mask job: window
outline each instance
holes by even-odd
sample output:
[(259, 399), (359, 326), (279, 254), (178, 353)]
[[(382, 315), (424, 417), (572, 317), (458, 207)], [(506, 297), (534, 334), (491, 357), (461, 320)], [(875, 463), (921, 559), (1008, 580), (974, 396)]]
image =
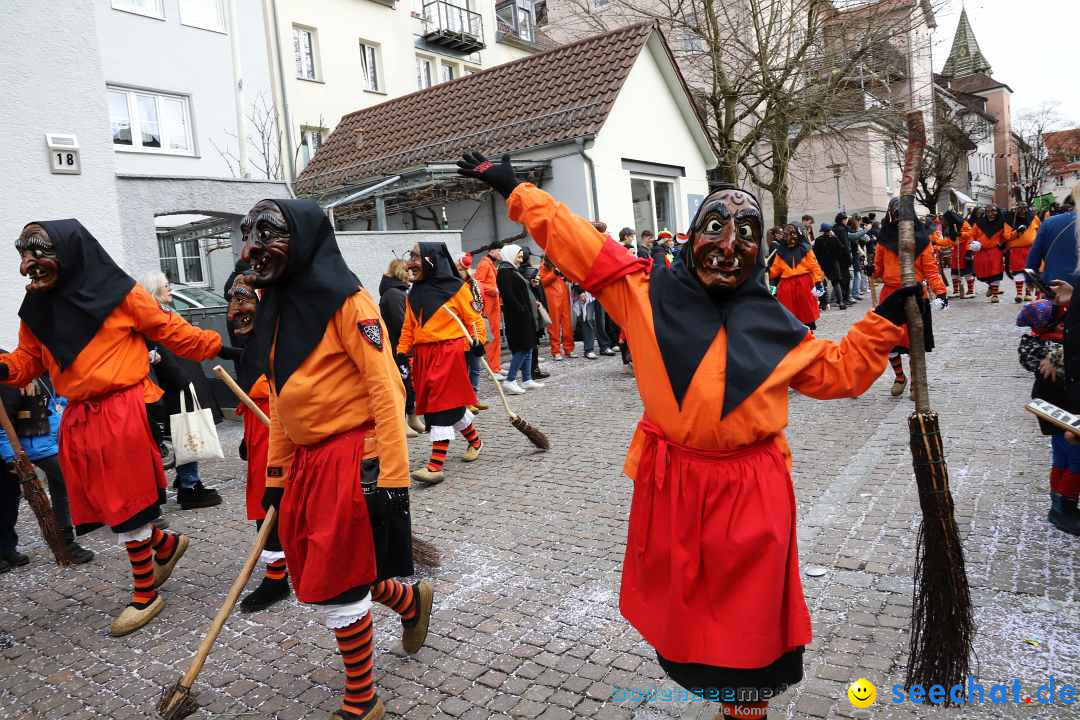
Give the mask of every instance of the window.
[(596, 9), (600, 9), (608, 6), (610, 1), (611, 0), (593, 0), (593, 7)]
[(164, 19), (164, 0), (112, 0), (112, 5), (113, 9), (124, 11), (161, 19)]
[(452, 63), (444, 62), (441, 63), (441, 82), (449, 82), (460, 76), (460, 71), (458, 70), (458, 66)]
[(379, 50), (377, 45), (371, 44), (361, 41), (360, 45), (361, 63), (364, 75), (362, 81), (364, 90), (375, 92), (381, 92), (383, 89), (381, 85), (381, 74), (379, 62)]
[(187, 97), (113, 88), (108, 88), (108, 98), (111, 130), (115, 146), (167, 154), (191, 155), (194, 151)]
[(170, 233), (158, 233), (158, 240), (161, 270), (172, 283), (199, 284), (206, 284), (205, 275), (205, 254), (199, 237), (193, 233)]
[(633, 177), (631, 181), (632, 200), (636, 234), (646, 229), (656, 232), (665, 229), (673, 231), (677, 225), (675, 206), (675, 187), (673, 182)]
[(180, 12), (180, 20), (182, 24), (203, 29), (221, 32), (226, 32), (226, 21), (224, 0), (180, 0), (179, 4)]
[(294, 49), (297, 79), (317, 80), (317, 65), (316, 61), (317, 49), (316, 30), (297, 26), (293, 26)]
[(306, 167), (323, 143), (325, 128), (304, 126), (301, 129), (302, 136), (300, 149), (302, 167)]
[(432, 60), (418, 56), (416, 58), (417, 82), (418, 89), (424, 89), (432, 87)]
[(505, 33), (513, 34), (522, 39), (530, 42), (534, 41), (534, 9), (533, 0), (500, 0), (496, 5), (496, 18), (499, 31)]
[(1054, 185), (1061, 188), (1064, 184), (1064, 175), (1057, 175), (1054, 179)]

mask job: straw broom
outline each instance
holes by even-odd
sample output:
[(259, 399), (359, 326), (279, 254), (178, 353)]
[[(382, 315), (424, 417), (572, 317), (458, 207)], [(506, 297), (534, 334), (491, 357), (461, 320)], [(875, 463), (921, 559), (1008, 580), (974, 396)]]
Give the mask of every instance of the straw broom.
[(13, 467), (19, 479), (23, 495), (34, 512), (43, 538), (52, 552), (58, 565), (67, 566), (71, 564), (70, 555), (57, 525), (50, 501), (43, 488), (34, 468), (20, 443), (16, 432), (2, 403), (0, 403), (0, 425), (7, 436), (15, 456)]
[[(923, 322), (917, 298), (909, 297), (906, 304), (912, 383), (916, 409), (909, 419), (910, 444), (922, 515), (917, 542), (909, 652), (905, 678), (905, 687), (940, 685), (946, 687), (961, 683), (969, 672), (975, 629), (960, 533), (954, 518), (947, 468), (937, 414), (930, 407), (927, 382)], [(902, 279), (905, 286), (917, 284), (914, 266), (915, 242), (914, 191), (926, 140), (923, 115), (920, 110), (907, 113), (908, 145), (901, 188), (899, 223), (899, 249)], [(945, 704), (951, 704), (951, 698), (946, 697)]]
[[(479, 358), (489, 374), (498, 392), (513, 427), (525, 435), (532, 444), (539, 449), (546, 450), (550, 449), (550, 442), (544, 433), (530, 424), (513, 411), (497, 377), (484, 358)], [(443, 305), (441, 309), (445, 310), (458, 324), (466, 339), (474, 343), (476, 342), (473, 336), (468, 330), (462, 320), (447, 306)]]

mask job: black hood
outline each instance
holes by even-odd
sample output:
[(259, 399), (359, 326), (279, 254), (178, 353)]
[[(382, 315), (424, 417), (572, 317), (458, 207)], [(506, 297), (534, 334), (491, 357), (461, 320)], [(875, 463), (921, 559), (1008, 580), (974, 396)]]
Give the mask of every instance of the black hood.
[[(899, 221), (894, 221), (887, 215), (881, 226), (881, 233), (879, 237), (879, 244), (891, 251), (898, 254), (899, 230)], [(926, 225), (916, 218), (914, 222), (915, 236), (915, 252), (914, 257), (917, 259), (930, 242), (930, 235)]]
[(448, 249), (444, 243), (421, 242), (419, 245), (423, 270), (423, 279), (416, 281), (409, 292), (409, 303), (419, 325), (423, 325), (438, 312), (439, 308), (459, 291), (463, 283)]
[(403, 291), (407, 291), (409, 286), (406, 282), (392, 276), (385, 275), (380, 279), (379, 292), (380, 296), (389, 290), (395, 289)]
[[(268, 374), (279, 394), (289, 378), (311, 353), (325, 335), (327, 325), (346, 300), (359, 290), (360, 282), (348, 267), (342, 256), (329, 220), (320, 207), (310, 200), (294, 199), (290, 200), (274, 200), (286, 218), (290, 231), (289, 254), (285, 275), (280, 283), (263, 289), (257, 312), (254, 337), (247, 344), (242, 362), (254, 364), (241, 374)], [(273, 369), (268, 366), (271, 347), (275, 349)]]
[(56, 247), (59, 265), (58, 284), (48, 292), (26, 295), (18, 315), (35, 336), (49, 351), (63, 370), (69, 367), (95, 335), (110, 313), (122, 302), (135, 285), (135, 280), (120, 269), (96, 239), (75, 219), (31, 222), (43, 227)]

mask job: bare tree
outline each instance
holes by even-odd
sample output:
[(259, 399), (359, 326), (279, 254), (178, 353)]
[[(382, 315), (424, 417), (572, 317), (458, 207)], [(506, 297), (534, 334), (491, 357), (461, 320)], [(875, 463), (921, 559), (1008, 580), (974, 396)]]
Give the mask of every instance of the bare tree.
[(1068, 155), (1080, 154), (1080, 147), (1048, 146), (1046, 139), (1047, 134), (1063, 128), (1065, 123), (1058, 110), (1059, 102), (1049, 102), (1023, 113), (1016, 119), (1013, 130), (1021, 141), (1017, 143), (1019, 156), (1019, 178), (1022, 196), (1025, 203), (1030, 204), (1040, 192), (1048, 180), (1054, 167), (1068, 162)]
[(893, 89), (889, 84), (910, 73), (905, 53), (911, 32), (923, 22), (922, 9), (932, 13), (932, 0), (607, 0), (598, 9), (596, 0), (548, 0), (550, 18), (568, 39), (635, 21), (652, 20), (663, 30), (704, 117), (707, 130), (720, 158), (713, 180), (734, 183), (746, 177), (772, 194), (776, 223), (787, 222), (790, 161), (808, 138), (866, 119), (865, 94), (875, 87), (876, 95), (888, 98)]
[[(264, 93), (260, 92), (253, 101), (245, 118), (250, 127), (247, 139), (248, 147), (248, 165), (261, 178), (279, 181), (283, 179), (280, 151), (282, 136), (273, 106)], [(226, 164), (233, 177), (245, 177), (249, 174), (244, 173), (239, 156), (232, 151), (228, 143), (223, 150), (211, 138), (211, 143)], [(238, 140), (237, 134), (226, 132), (229, 137)]]

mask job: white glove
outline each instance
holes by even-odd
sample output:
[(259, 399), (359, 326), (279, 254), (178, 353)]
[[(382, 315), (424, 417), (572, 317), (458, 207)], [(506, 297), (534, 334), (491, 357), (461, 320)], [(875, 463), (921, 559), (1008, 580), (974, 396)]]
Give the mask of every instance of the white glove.
[(824, 291), (819, 289), (815, 287), (811, 289), (811, 293), (815, 298), (819, 298), (823, 296), (824, 295)]
[(969, 246), (972, 252), (979, 252), (982, 248), (980, 241), (972, 241)]
[(150, 364), (154, 365), (160, 362), (162, 358), (161, 354), (155, 349), (151, 349), (148, 354)]
[(932, 302), (936, 310), (943, 310), (947, 309), (947, 305), (945, 300), (941, 298), (934, 298)]

